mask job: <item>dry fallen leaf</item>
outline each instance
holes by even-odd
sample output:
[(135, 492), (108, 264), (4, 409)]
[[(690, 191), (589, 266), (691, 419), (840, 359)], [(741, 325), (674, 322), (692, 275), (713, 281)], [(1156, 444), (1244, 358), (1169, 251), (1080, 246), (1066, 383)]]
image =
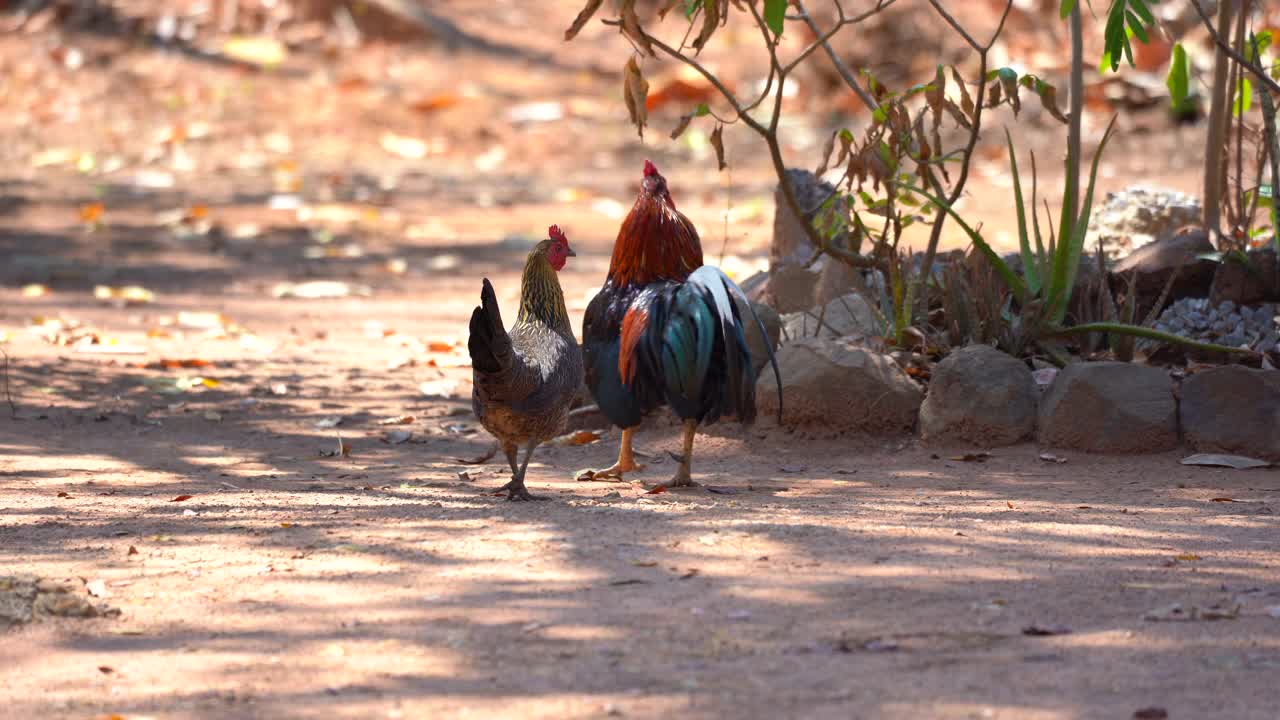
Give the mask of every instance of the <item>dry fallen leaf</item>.
[(409, 107), (414, 110), (421, 113), (429, 113), (455, 106), (461, 101), (462, 97), (454, 92), (447, 92), (436, 93), (410, 102)]
[(499, 450), (499, 446), (495, 443), (486, 453), (486, 454), (472, 458), (452, 458), (457, 462), (465, 464), (477, 465), (485, 463), (494, 457)]
[(244, 63), (266, 67), (272, 67), (281, 64), (287, 58), (287, 51), (284, 45), (277, 39), (267, 36), (234, 36), (229, 38), (223, 43), (222, 52), (225, 56)]
[(420, 384), (419, 389), (422, 394), (429, 397), (435, 397), (448, 398), (453, 396), (457, 390), (459, 384), (457, 380), (444, 379), (439, 380), (427, 381)]
[(1133, 720), (1167, 720), (1168, 716), (1168, 712), (1163, 708), (1154, 706), (1139, 709), (1133, 713)]
[(1219, 454), (1207, 454), (1203, 453), (1192, 455), (1182, 459), (1179, 463), (1186, 465), (1221, 467), (1226, 467), (1234, 469), (1249, 469), (1271, 467), (1271, 462), (1244, 456)]
[(126, 305), (146, 304), (154, 302), (155, 296), (153, 292), (141, 286), (131, 286), (115, 287), (99, 285), (94, 288), (94, 295), (96, 299)]
[(134, 545), (130, 545), (126, 554), (129, 556), (137, 555), (140, 553)]
[(372, 295), (372, 289), (362, 285), (353, 285), (339, 281), (320, 280), (300, 283), (280, 283), (274, 287), (272, 293), (274, 297), (283, 299), (287, 298), (300, 299), (330, 299), (354, 296), (367, 296)]
[(1183, 553), (1176, 556), (1176, 560), (1189, 562), (1192, 561), (1197, 561), (1202, 559), (1201, 556), (1191, 553)]
[(414, 416), (410, 415), (402, 415), (377, 421), (377, 424), (382, 426), (397, 425), (403, 425), (412, 424), (415, 420)]
[(646, 495), (650, 495), (663, 493), (667, 492), (667, 487), (664, 485), (659, 485), (643, 493)]
[(418, 160), (426, 158), (430, 148), (429, 144), (421, 139), (398, 135), (389, 131), (383, 133), (380, 139), (380, 146), (388, 153), (405, 159)]
[(402, 444), (408, 441), (412, 436), (412, 432), (407, 430), (393, 430), (386, 433), (384, 437), (384, 441), (390, 444)]
[(599, 432), (587, 430), (579, 430), (558, 437), (552, 440), (551, 444), (559, 446), (579, 446), (589, 444), (597, 441), (602, 437)]
[(79, 209), (79, 217), (82, 222), (88, 224), (95, 224), (99, 222), (105, 210), (104, 204), (100, 202), (90, 203), (91, 204), (82, 205)]
[(1053, 636), (1073, 633), (1071, 629), (1063, 625), (1047, 625), (1033, 624), (1022, 629), (1022, 634), (1029, 636)]
[(104, 598), (109, 596), (109, 592), (106, 587), (105, 581), (98, 579), (86, 583), (85, 587), (87, 592), (94, 597)]
[(184, 495), (179, 495), (170, 500), (169, 502), (183, 502), (192, 498), (194, 495), (186, 494), (182, 494)]

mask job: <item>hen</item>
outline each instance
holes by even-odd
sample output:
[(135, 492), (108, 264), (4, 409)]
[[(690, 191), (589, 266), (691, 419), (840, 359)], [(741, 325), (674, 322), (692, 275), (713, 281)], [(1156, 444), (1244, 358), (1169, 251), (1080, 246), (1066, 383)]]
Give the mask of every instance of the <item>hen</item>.
[[(739, 308), (750, 308), (741, 291), (720, 269), (704, 265), (699, 236), (691, 221), (677, 210), (666, 182), (652, 162), (646, 161), (640, 192), (617, 237), (604, 286), (588, 305), (583, 324), (583, 345), (587, 384), (602, 413), (623, 430), (618, 460), (612, 467), (592, 473), (600, 479), (642, 469), (634, 460), (631, 435), (643, 416), (662, 406), (669, 406), (683, 422), (683, 441), (680, 465), (668, 486), (694, 486), (690, 471), (694, 436), (699, 425), (730, 415), (749, 425), (755, 418), (755, 375)], [(778, 365), (769, 351), (776, 375)]]
[[(572, 330), (557, 272), (563, 268), (568, 257), (576, 256), (559, 226), (550, 226), (547, 238), (531, 250), (523, 270), (519, 314), (510, 331), (505, 330), (492, 285), (486, 277), (483, 282), (481, 305), (474, 310), (470, 321), (468, 347), (473, 365), (473, 408), (482, 425), (498, 439), (512, 470), (512, 480), (500, 489), (509, 491), (507, 500), (539, 500), (525, 488), (525, 472), (536, 446), (558, 435), (566, 426), (570, 405), (583, 381), (583, 357)], [(518, 450), (525, 448), (524, 462), (517, 464)]]

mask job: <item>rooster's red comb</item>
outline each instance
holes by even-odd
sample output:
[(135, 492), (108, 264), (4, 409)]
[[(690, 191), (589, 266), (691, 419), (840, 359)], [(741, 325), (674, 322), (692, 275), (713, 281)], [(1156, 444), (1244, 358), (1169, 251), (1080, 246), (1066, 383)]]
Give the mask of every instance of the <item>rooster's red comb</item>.
[(658, 169), (656, 167), (650, 160), (646, 160), (644, 164), (643, 175), (647, 177), (659, 175)]
[(563, 232), (558, 225), (551, 225), (548, 229), (548, 236), (552, 239), (564, 242), (568, 242)]

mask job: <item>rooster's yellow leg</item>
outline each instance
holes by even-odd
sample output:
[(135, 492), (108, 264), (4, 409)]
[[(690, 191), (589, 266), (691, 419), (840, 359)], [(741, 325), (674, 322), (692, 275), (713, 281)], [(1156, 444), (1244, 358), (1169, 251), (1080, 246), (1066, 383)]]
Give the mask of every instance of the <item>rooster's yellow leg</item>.
[(654, 483), (653, 485), (664, 484), (668, 487), (693, 487), (699, 485), (691, 477), (690, 469), (694, 440), (697, 428), (697, 420), (684, 420), (683, 427), (682, 452), (678, 469), (672, 478), (667, 483)]
[(644, 466), (636, 463), (632, 447), (632, 439), (634, 428), (623, 429), (618, 460), (612, 467), (606, 469), (593, 472), (593, 479), (615, 478), (619, 480), (623, 480), (623, 474), (627, 472), (638, 472), (643, 470)]

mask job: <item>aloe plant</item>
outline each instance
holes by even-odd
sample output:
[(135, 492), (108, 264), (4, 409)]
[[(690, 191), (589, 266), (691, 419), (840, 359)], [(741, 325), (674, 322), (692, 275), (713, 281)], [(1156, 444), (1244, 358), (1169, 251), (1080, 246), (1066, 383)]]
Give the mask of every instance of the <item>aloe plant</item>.
[[(1148, 338), (1203, 350), (1242, 354), (1257, 354), (1251, 350), (1197, 342), (1142, 326), (1116, 322), (1096, 323), (1066, 327), (1065, 322), (1081, 261), (1091, 210), (1099, 163), (1114, 130), (1116, 118), (1112, 117), (1091, 163), (1089, 179), (1078, 213), (1073, 213), (1064, 201), (1058, 232), (1045, 241), (1035, 217), (1035, 192), (1033, 184), (1032, 223), (1028, 223), (1015, 149), (1010, 134), (1006, 131), (1014, 189), (1020, 253), (1023, 267), (1022, 276), (1014, 271), (986, 240), (943, 200), (918, 187), (904, 186), (938, 206), (953, 218), (987, 260), (1021, 307), (1035, 309), (1034, 317), (1027, 317), (1028, 327), (1035, 328), (1035, 343), (1058, 363), (1062, 356), (1050, 343), (1055, 338), (1067, 334), (1101, 332)], [(1077, 196), (1076, 178), (1069, 172), (1065, 178), (1064, 199)], [(1067, 166), (1071, 168), (1076, 160), (1068, 149)]]

